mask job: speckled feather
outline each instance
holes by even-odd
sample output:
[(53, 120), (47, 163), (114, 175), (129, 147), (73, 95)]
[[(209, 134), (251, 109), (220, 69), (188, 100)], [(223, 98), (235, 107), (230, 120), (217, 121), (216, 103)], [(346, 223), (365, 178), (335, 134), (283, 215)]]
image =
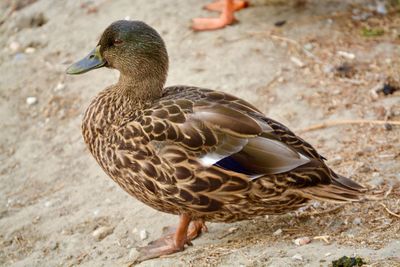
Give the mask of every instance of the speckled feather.
[[(362, 187), (348, 179), (337, 175), (327, 167), (322, 156), (310, 145), (281, 124), (266, 117), (254, 107), (245, 101), (225, 93), (201, 88), (182, 86), (164, 88), (161, 98), (145, 103), (138, 103), (111, 87), (99, 94), (86, 111), (82, 126), (84, 139), (93, 155), (106, 173), (126, 191), (144, 203), (158, 210), (174, 214), (188, 214), (194, 219), (203, 219), (207, 221), (230, 222), (267, 214), (278, 214), (297, 209), (311, 199), (326, 200), (340, 202), (360, 199)], [(251, 170), (252, 174), (237, 171), (217, 165), (217, 161), (227, 157), (233, 159), (247, 170)], [(204, 159), (212, 156), (217, 159), (209, 165)]]

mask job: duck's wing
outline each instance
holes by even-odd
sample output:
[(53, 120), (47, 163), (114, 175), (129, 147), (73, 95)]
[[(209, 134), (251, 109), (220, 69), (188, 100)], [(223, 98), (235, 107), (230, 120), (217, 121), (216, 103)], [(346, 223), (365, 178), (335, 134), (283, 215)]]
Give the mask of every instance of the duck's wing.
[[(289, 172), (294, 169), (308, 164), (325, 166), (320, 155), (316, 152), (314, 148), (303, 140), (299, 138), (283, 125), (267, 118), (258, 110), (246, 101), (224, 93), (198, 88), (181, 86), (182, 87), (167, 87), (161, 100), (143, 113), (143, 117), (139, 119), (151, 140), (165, 142), (166, 147), (172, 144), (183, 148), (195, 156), (197, 161), (204, 167), (217, 166), (226, 170), (246, 174), (252, 179), (265, 175)], [(307, 178), (307, 184), (330, 183), (329, 177)]]

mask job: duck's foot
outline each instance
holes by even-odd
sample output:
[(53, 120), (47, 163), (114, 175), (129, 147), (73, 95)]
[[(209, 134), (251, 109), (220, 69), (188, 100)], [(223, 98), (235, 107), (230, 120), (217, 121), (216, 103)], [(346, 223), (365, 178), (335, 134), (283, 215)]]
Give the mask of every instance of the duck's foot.
[(158, 239), (151, 242), (146, 246), (135, 249), (139, 252), (139, 254), (134, 262), (137, 263), (150, 259), (157, 258), (161, 256), (172, 254), (178, 252), (183, 251), (185, 245), (192, 245), (191, 240), (195, 239), (201, 234), (202, 230), (207, 231), (207, 229), (203, 220), (196, 220), (191, 223), (191, 218), (187, 215), (180, 215), (180, 222), (177, 229), (173, 231), (173, 227), (169, 227), (163, 232), (167, 232), (164, 236)]
[[(212, 3), (205, 5), (204, 8), (205, 9), (212, 11), (215, 11), (222, 12), (225, 5), (225, 1), (223, 0), (219, 0)], [(239, 0), (234, 0), (233, 3), (233, 11), (237, 11), (242, 9), (248, 7), (249, 3), (247, 1)]]
[(231, 0), (220, 0), (220, 1), (210, 4), (205, 8), (212, 10), (217, 10), (222, 12), (219, 18), (197, 18), (193, 19), (193, 23), (192, 28), (197, 31), (214, 30), (222, 28), (235, 22), (236, 20), (234, 16), (235, 10), (238, 10), (247, 6), (247, 1)]
[(186, 241), (177, 243), (174, 235), (167, 235), (155, 240), (150, 242), (147, 246), (141, 247), (136, 248), (139, 254), (135, 260), (135, 264), (149, 259), (157, 258), (161, 256), (167, 255), (182, 251), (184, 250), (184, 246), (186, 243)]
[[(187, 236), (187, 245), (192, 245), (191, 242), (193, 240), (200, 236), (203, 231), (208, 233), (208, 229), (203, 219), (199, 219), (191, 222), (188, 229)], [(176, 232), (177, 228), (178, 227), (172, 226), (168, 226), (163, 228), (163, 236), (172, 235)]]

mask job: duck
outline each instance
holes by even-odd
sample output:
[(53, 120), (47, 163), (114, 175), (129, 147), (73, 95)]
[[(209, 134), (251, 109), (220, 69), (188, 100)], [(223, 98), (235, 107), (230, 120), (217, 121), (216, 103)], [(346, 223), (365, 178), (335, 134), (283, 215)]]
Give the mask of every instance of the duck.
[(169, 59), (164, 41), (155, 29), (141, 21), (118, 20), (105, 29), (97, 45), (87, 56), (68, 67), (66, 73), (74, 75), (104, 67), (118, 70), (120, 74), (117, 83), (100, 91), (87, 108), (82, 120), (82, 135), (87, 148), (107, 175), (129, 194), (145, 204), (159, 211), (180, 216), (178, 227), (146, 246), (137, 248), (138, 252), (137, 262), (183, 251), (186, 246), (207, 230), (206, 222), (230, 223), (272, 214), (284, 214), (302, 207), (310, 200), (327, 201), (340, 203), (362, 200), (365, 190), (360, 184), (336, 173), (326, 165), (325, 160), (313, 147), (282, 124), (265, 116), (261, 111), (248, 102), (225, 92), (204, 88), (183, 85), (164, 87), (167, 78)]

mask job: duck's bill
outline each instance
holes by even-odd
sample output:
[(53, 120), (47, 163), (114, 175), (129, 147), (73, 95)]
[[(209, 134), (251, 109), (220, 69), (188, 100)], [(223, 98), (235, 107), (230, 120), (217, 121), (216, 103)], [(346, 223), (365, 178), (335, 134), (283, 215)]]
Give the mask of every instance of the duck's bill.
[(67, 68), (66, 73), (69, 74), (81, 74), (89, 71), (95, 69), (105, 66), (106, 62), (101, 56), (100, 53), (100, 46), (98, 46), (90, 52), (86, 57), (79, 61), (73, 64), (69, 67)]

